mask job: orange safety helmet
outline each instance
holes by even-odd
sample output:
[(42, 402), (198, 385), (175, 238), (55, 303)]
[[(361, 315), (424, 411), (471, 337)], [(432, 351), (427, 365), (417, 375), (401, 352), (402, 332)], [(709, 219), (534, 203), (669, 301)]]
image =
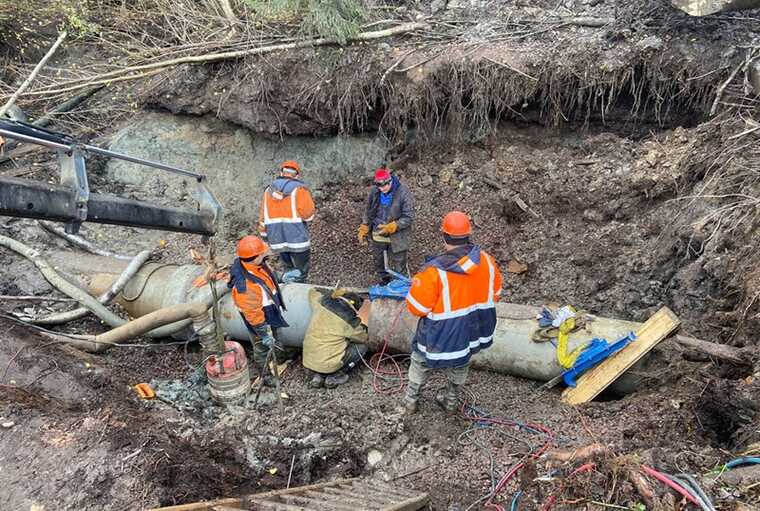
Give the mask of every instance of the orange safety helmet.
[(443, 233), (456, 238), (469, 237), (472, 231), (471, 224), (468, 215), (460, 211), (452, 211), (445, 215), (442, 222), (441, 230)]
[(291, 173), (300, 174), (300, 165), (296, 161), (292, 160), (286, 160), (280, 165), (282, 173), (286, 173), (293, 174)]
[(244, 237), (238, 242), (237, 249), (237, 253), (238, 257), (245, 260), (254, 258), (267, 252), (269, 248), (267, 243), (257, 236), (250, 235)]

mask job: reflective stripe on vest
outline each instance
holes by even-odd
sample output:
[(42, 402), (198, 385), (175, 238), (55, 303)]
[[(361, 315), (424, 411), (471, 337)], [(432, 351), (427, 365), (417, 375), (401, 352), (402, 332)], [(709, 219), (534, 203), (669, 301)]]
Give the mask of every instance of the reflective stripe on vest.
[(434, 308), (442, 308), (441, 313), (422, 306), (409, 292), (406, 299), (421, 312), (428, 312), (418, 325), (413, 344), (416, 350), (423, 354), (430, 368), (443, 367), (454, 367), (467, 363), (471, 355), (492, 346), (496, 317), (494, 298), (495, 267), (490, 257), (482, 254), (489, 271), (488, 290), (485, 297), (485, 301), (471, 304), (458, 309), (452, 307), (451, 285), (448, 277), (448, 273), (440, 269), (436, 269), (441, 285), (441, 294), (439, 303)]
[(303, 220), (298, 215), (296, 200), (296, 195), (299, 188), (298, 186), (287, 196), (290, 203), (290, 217), (276, 218), (271, 218), (269, 212), (268, 203), (268, 199), (271, 194), (268, 187), (265, 193), (263, 213), (264, 211), (264, 227), (266, 231), (266, 238), (271, 249), (275, 251), (291, 249), (292, 250), (305, 249), (310, 247), (308, 232)]
[(423, 311), (427, 311), (427, 318), (435, 321), (440, 320), (456, 318), (464, 316), (474, 311), (486, 309), (495, 307), (494, 296), (494, 285), (495, 275), (493, 263), (488, 255), (482, 254), (488, 266), (489, 274), (488, 292), (486, 302), (476, 303), (460, 309), (452, 310), (449, 284), (447, 272), (441, 269), (437, 269), (442, 288), (443, 312), (432, 312), (432, 310), (421, 306), (410, 294), (407, 297), (418, 310)]

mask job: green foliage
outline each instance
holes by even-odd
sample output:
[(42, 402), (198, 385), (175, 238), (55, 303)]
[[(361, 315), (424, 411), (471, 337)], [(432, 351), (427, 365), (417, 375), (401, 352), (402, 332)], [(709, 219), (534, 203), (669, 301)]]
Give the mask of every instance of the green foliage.
[(88, 15), (87, 2), (54, 2), (60, 5), (60, 12), (63, 14), (64, 18), (61, 24), (61, 30), (66, 30), (72, 39), (83, 38), (96, 32), (98, 27), (88, 21)]
[(340, 44), (345, 44), (347, 39), (359, 33), (361, 22), (367, 17), (367, 12), (361, 0), (244, 0), (258, 16), (265, 20), (272, 21), (283, 21), (302, 18), (302, 26), (309, 35), (322, 37), (334, 40)]

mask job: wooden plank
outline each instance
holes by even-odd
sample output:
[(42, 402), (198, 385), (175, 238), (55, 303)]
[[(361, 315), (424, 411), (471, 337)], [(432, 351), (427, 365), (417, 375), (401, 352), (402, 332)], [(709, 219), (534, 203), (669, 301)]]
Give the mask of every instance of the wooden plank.
[(186, 504), (150, 509), (146, 511), (207, 511), (216, 506), (223, 506), (242, 507), (242, 498), (224, 498), (224, 499)]
[(416, 511), (428, 505), (429, 501), (428, 494), (422, 494), (417, 496), (384, 508), (380, 511)]
[(282, 490), (276, 490), (257, 494), (253, 494), (238, 498), (227, 498), (201, 502), (158, 508), (154, 508), (147, 511), (209, 511), (215, 506), (230, 506), (245, 507), (244, 503), (246, 500), (253, 501), (264, 499), (274, 496), (302, 492), (308, 490), (351, 483), (357, 478), (348, 478), (324, 483), (320, 483), (302, 487), (298, 487)]
[(680, 325), (680, 321), (674, 313), (667, 307), (663, 307), (643, 324), (636, 333), (637, 339), (614, 355), (604, 361), (581, 376), (576, 387), (566, 389), (562, 395), (562, 401), (568, 404), (575, 405), (584, 403), (593, 399), (617, 378), (626, 371)]
[(346, 494), (335, 493), (335, 489), (331, 488), (323, 488), (323, 489), (304, 492), (304, 496), (308, 497), (317, 502), (328, 504), (330, 508), (335, 508), (336, 510), (345, 509), (349, 511), (354, 511), (358, 509), (373, 510), (379, 509), (381, 506), (368, 501), (368, 497), (364, 495), (352, 493)]

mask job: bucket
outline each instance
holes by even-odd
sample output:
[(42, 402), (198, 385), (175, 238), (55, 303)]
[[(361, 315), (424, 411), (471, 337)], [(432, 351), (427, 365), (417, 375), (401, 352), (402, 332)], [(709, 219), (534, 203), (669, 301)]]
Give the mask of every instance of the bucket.
[(238, 404), (245, 400), (250, 391), (251, 385), (250, 374), (246, 355), (242, 346), (234, 341), (225, 341), (226, 352), (220, 357), (212, 355), (206, 364), (206, 372), (208, 377), (210, 394), (217, 403), (224, 404)]

